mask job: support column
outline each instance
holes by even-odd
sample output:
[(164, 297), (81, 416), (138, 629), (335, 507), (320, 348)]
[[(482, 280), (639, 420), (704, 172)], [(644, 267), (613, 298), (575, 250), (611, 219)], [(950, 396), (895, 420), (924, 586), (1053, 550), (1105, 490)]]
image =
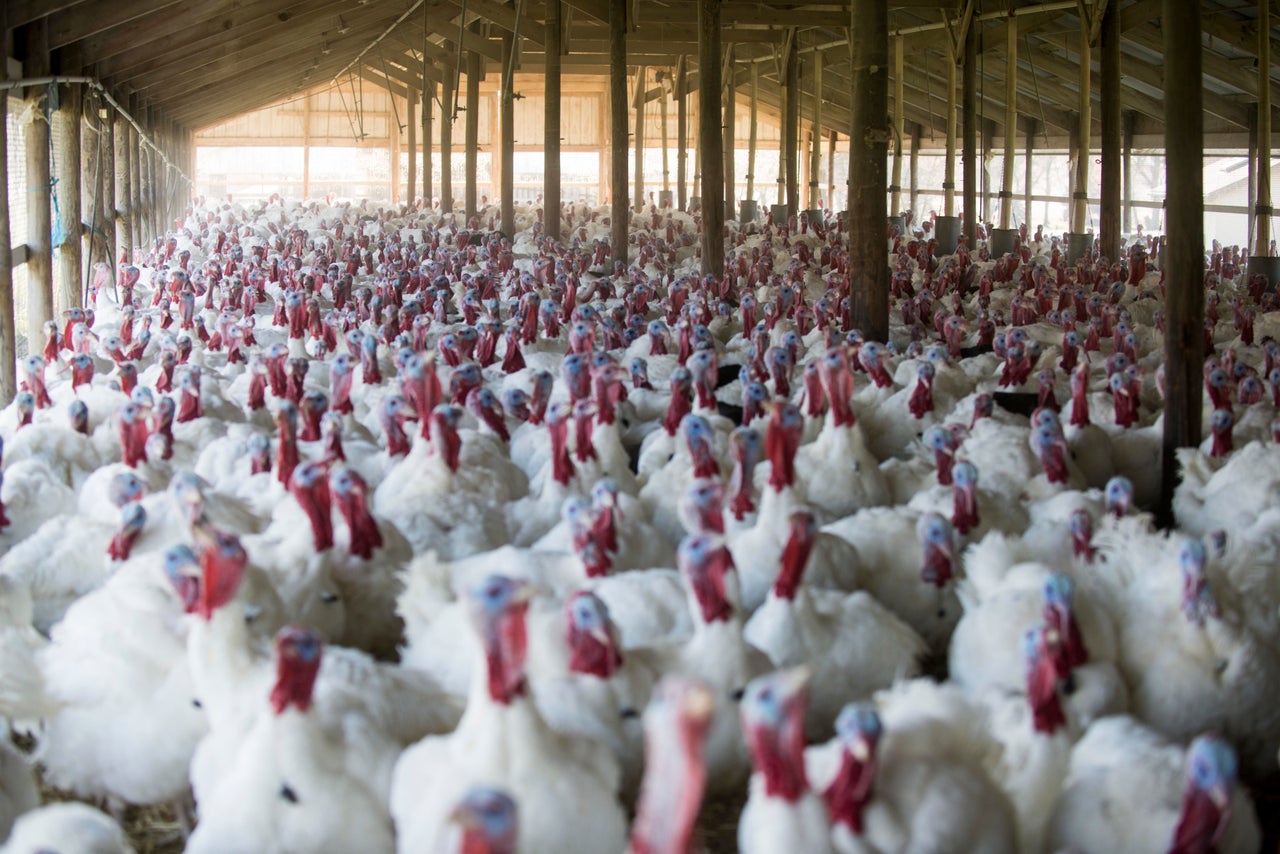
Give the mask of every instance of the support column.
[(853, 323), (870, 340), (887, 341), (889, 333), (888, 252), (886, 233), (888, 112), (888, 0), (853, 0), (851, 7), (851, 26), (860, 36), (854, 40), (852, 58), (852, 126), (850, 160), (850, 274)]
[(910, 210), (915, 214), (918, 204), (919, 182), (919, 155), (921, 144), (922, 129), (920, 125), (916, 125), (912, 132), (910, 156)]
[(1014, 161), (1016, 153), (1017, 113), (1017, 65), (1018, 33), (1017, 16), (1010, 14), (1006, 22), (1007, 36), (1006, 59), (1006, 81), (1005, 94), (1006, 106), (1004, 132), (1004, 155), (1000, 196), (1000, 229), (1012, 229), (1012, 216)]
[[(453, 69), (446, 68), (441, 85), (441, 106), (440, 151), (442, 172), (440, 193), (442, 214), (447, 216), (453, 212), (454, 206), (452, 171), (453, 142), (452, 137), (456, 96), (455, 85), (456, 76)], [(443, 44), (446, 50), (450, 50), (450, 41)]]
[(303, 100), (303, 116), (302, 120), (303, 126), (303, 176), (302, 197), (304, 201), (311, 197), (310, 186), (310, 138), (312, 111), (311, 104), (311, 97), (309, 93)]
[[(1247, 249), (1250, 253), (1254, 244), (1254, 227), (1255, 223), (1253, 214), (1256, 203), (1257, 182), (1258, 128), (1258, 115), (1256, 110), (1247, 116), (1248, 130), (1247, 202)], [(1131, 214), (1129, 208), (1129, 183), (1130, 167), (1129, 163), (1131, 136), (1127, 133), (1125, 151), (1125, 219), (1127, 229)]]
[[(54, 319), (53, 281), (51, 260), (50, 126), (45, 118), (48, 93), (47, 87), (31, 87), (26, 90), (28, 106), (35, 118), (27, 127), (25, 152), (27, 185), (27, 232), (28, 260), (27, 336), (29, 352), (39, 353), (43, 342), (43, 324)], [(41, 18), (27, 25), (24, 32), (25, 56), (23, 71), (27, 77), (47, 76), (50, 72), (49, 52), (47, 46), (47, 19)]]
[(723, 99), (724, 113), (722, 129), (724, 184), (723, 198), (727, 218), (735, 218), (738, 209), (736, 193), (736, 123), (735, 46), (731, 43), (726, 50), (726, 64), (727, 76), (722, 82), (725, 88), (725, 94)]
[[(16, 342), (17, 337), (12, 272), (12, 246), (10, 228), (10, 207), (8, 174), (7, 91), (0, 98), (6, 109), (6, 121), (0, 121), (0, 157), (0, 407), (7, 407), (17, 393), (16, 364), (17, 353)], [(6, 39), (0, 37), (0, 81), (6, 80), (8, 63)]]
[(750, 123), (746, 132), (746, 199), (755, 201), (755, 147), (759, 140), (760, 90), (760, 63), (751, 63), (751, 114)]
[(1101, 23), (1101, 197), (1100, 220), (1101, 253), (1113, 262), (1120, 257), (1122, 208), (1121, 153), (1122, 126), (1120, 81), (1121, 77), (1120, 32), (1118, 4), (1108, 2)]
[(827, 189), (825, 201), (827, 210), (835, 211), (834, 192), (834, 176), (835, 158), (838, 134), (835, 130), (830, 130), (828, 137), (827, 178)]
[(91, 122), (96, 123), (100, 137), (100, 175), (99, 228), (102, 233), (102, 244), (100, 259), (107, 265), (111, 282), (115, 283), (117, 263), (114, 255), (116, 247), (116, 223), (113, 121), (105, 100), (98, 99), (96, 108), (88, 115)]
[[(136, 253), (141, 249), (145, 249), (142, 228), (142, 205), (140, 187), (141, 158), (138, 156), (141, 148), (141, 138), (136, 128), (130, 122), (128, 130), (129, 183), (131, 251)], [(140, 102), (135, 94), (129, 98), (130, 113), (136, 118), (141, 114)]]
[(1091, 48), (1089, 27), (1086, 20), (1080, 27), (1078, 51), (1080, 72), (1079, 84), (1076, 173), (1074, 182), (1071, 227), (1073, 234), (1084, 235), (1088, 226), (1089, 167), (1091, 158)]
[(723, 147), (716, 142), (720, 139), (720, 112), (715, 105), (722, 91), (721, 70), (721, 36), (720, 3), (716, 0), (698, 0), (699, 96), (699, 135), (704, 144), (700, 145), (702, 213), (702, 269), (705, 274), (720, 277), (723, 273), (725, 207), (723, 203), (724, 174), (723, 163)]
[(668, 68), (660, 72), (663, 78), (659, 81), (661, 92), (659, 99), (660, 113), (661, 145), (662, 180), (662, 192), (668, 199), (670, 195), (669, 150), (668, 109), (668, 87), (670, 83), (670, 72)]
[[(1270, 250), (1272, 205), (1271, 182), (1271, 134), (1272, 130), (1270, 84), (1270, 5), (1268, 0), (1258, 0), (1257, 8), (1258, 52), (1258, 95), (1257, 114), (1258, 142), (1257, 199), (1255, 210), (1254, 257), (1268, 256)], [(1197, 7), (1197, 21), (1200, 14)]]
[(644, 169), (643, 156), (645, 145), (645, 134), (644, 121), (645, 109), (644, 92), (646, 87), (647, 69), (641, 65), (636, 72), (635, 97), (634, 107), (635, 111), (634, 140), (634, 206), (636, 210), (643, 210), (644, 204)]
[(432, 206), (434, 191), (433, 180), (432, 139), (433, 107), (435, 84), (424, 77), (421, 108), (422, 170), (421, 182), (422, 186), (422, 196), (424, 208), (429, 210)]
[(468, 228), (478, 212), (477, 202), (478, 140), (478, 126), (480, 106), (480, 83), (483, 76), (483, 58), (477, 53), (473, 51), (467, 53), (467, 82), (465, 128), (465, 185), (464, 194), (465, 216)]
[(897, 216), (902, 213), (901, 202), (901, 188), (905, 135), (904, 68), (904, 36), (898, 35), (894, 40), (894, 153), (889, 191), (891, 195), (889, 206), (889, 216)]
[(562, 0), (547, 0), (545, 29), (546, 33), (544, 79), (544, 168), (543, 223), (546, 235), (553, 240), (561, 239), (561, 97), (562, 9)]
[(625, 268), (628, 261), (628, 245), (629, 205), (627, 179), (628, 130), (627, 103), (627, 66), (625, 36), (627, 11), (627, 0), (609, 0), (610, 68), (611, 162), (610, 174), (611, 178), (610, 194), (611, 202), (613, 260), (622, 262)]
[(687, 81), (686, 70), (686, 58), (682, 55), (678, 61), (675, 79), (675, 93), (677, 101), (677, 190), (678, 208), (682, 211), (687, 211), (688, 201), (687, 149), (688, 145), (688, 96), (686, 90)]
[(947, 111), (946, 150), (944, 168), (944, 215), (950, 217), (956, 215), (955, 197), (958, 130), (957, 66), (961, 58), (955, 50), (949, 50), (950, 60), (947, 64)]
[(977, 204), (977, 133), (978, 127), (977, 104), (977, 35), (975, 26), (971, 25), (966, 28), (964, 44), (963, 91), (963, 226), (969, 250), (976, 251), (977, 217), (978, 213)]
[(800, 74), (797, 39), (793, 29), (791, 46), (787, 52), (785, 69), (786, 91), (782, 147), (785, 154), (785, 165), (786, 199), (788, 218), (795, 217), (798, 211), (799, 203), (798, 165), (799, 141)]
[(407, 139), (408, 158), (406, 182), (407, 186), (405, 201), (408, 206), (413, 207), (417, 189), (417, 122), (416, 109), (418, 101), (418, 90), (410, 83), (407, 88), (406, 111)]
[(499, 196), (500, 205), (501, 230), (511, 242), (515, 241), (514, 204), (514, 147), (515, 143), (514, 112), (515, 94), (513, 90), (514, 54), (516, 46), (514, 34), (508, 33), (502, 39), (504, 60), (509, 64), (501, 84), (500, 99), (500, 142), (501, 170)]
[(391, 113), (388, 117), (389, 153), (391, 167), (389, 174), (389, 185), (390, 203), (397, 206), (400, 202), (399, 167), (400, 143), (400, 134), (402, 130), (398, 123), (397, 111), (394, 105), (398, 97), (394, 94), (388, 94), (392, 104)]
[(995, 194), (992, 189), (990, 171), (985, 166), (989, 162), (990, 152), (994, 149), (995, 137), (995, 123), (990, 119), (979, 119), (982, 126), (982, 140), (977, 162), (981, 164), (979, 181), (981, 194), (979, 206), (982, 221), (989, 224), (993, 218), (991, 212), (991, 201)]
[(822, 132), (822, 110), (823, 60), (821, 51), (815, 51), (813, 59), (812, 82), (814, 87), (813, 108), (813, 121), (809, 169), (809, 188), (808, 209), (820, 209), (821, 164)]
[(1034, 191), (1033, 172), (1033, 160), (1034, 138), (1037, 127), (1037, 120), (1026, 118), (1024, 170), (1024, 220), (1028, 227), (1029, 232), (1034, 233), (1034, 225), (1032, 215), (1032, 208)]
[(116, 113), (113, 124), (114, 173), (115, 232), (115, 258), (112, 266), (114, 271), (117, 265), (128, 265), (132, 260), (132, 232), (131, 163), (128, 152), (131, 135), (128, 123), (121, 114)]
[[(82, 171), (86, 166), (81, 149), (82, 87), (78, 85), (59, 85), (59, 106), (52, 119), (59, 131), (54, 159), (57, 165), (58, 220), (62, 236), (61, 241), (56, 247), (56, 311), (61, 312), (73, 307), (82, 307), (81, 278), (82, 273), (81, 226), (82, 182), (91, 188), (95, 176), (92, 171), (82, 178)], [(79, 66), (73, 69), (63, 67), (62, 73), (79, 73)]]
[[(1197, 446), (1201, 443), (1204, 345), (1203, 250), (1203, 141), (1201, 13), (1199, 4), (1186, 4), (1178, 0), (1164, 0), (1162, 24), (1165, 56), (1179, 58), (1165, 67), (1165, 133), (1167, 204), (1165, 372), (1166, 376), (1161, 493), (1157, 519), (1166, 524), (1172, 523), (1172, 499), (1177, 477), (1176, 449)], [(1267, 19), (1261, 18), (1261, 44), (1269, 42)], [(1266, 0), (1259, 3), (1260, 14), (1265, 16)], [(1268, 67), (1262, 64), (1264, 78)]]

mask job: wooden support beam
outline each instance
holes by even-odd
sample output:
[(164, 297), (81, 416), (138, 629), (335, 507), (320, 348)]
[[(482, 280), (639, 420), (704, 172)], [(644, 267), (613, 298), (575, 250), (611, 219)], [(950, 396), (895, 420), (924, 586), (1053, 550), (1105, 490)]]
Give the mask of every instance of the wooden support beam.
[(685, 85), (687, 72), (685, 59), (683, 55), (677, 63), (674, 94), (677, 104), (677, 200), (678, 208), (682, 211), (688, 211), (688, 183), (687, 166), (688, 156), (687, 152), (688, 142), (688, 93)]
[(919, 125), (916, 125), (912, 133), (910, 156), (910, 209), (914, 215), (917, 211), (919, 187), (919, 155), (921, 144), (922, 131)]
[[(1270, 62), (1270, 0), (1258, 0), (1258, 106), (1258, 153), (1257, 188), (1254, 256), (1269, 256), (1272, 209), (1271, 166), (1272, 132)], [(1167, 46), (1170, 36), (1166, 34), (1165, 41)]]
[(468, 52), (466, 58), (467, 74), (466, 108), (465, 113), (465, 183), (464, 196), (465, 218), (468, 229), (478, 210), (477, 174), (478, 168), (478, 138), (480, 99), (480, 84), (483, 73), (483, 63), (480, 55), (474, 52)]
[(117, 265), (126, 265), (131, 263), (133, 242), (132, 233), (132, 198), (130, 188), (132, 184), (131, 163), (129, 155), (130, 137), (129, 124), (122, 114), (115, 113), (113, 125), (115, 222), (116, 228), (115, 257), (112, 267), (114, 271)]
[[(405, 196), (405, 202), (412, 207), (415, 199), (417, 188), (417, 163), (418, 159), (417, 148), (417, 121), (416, 110), (419, 99), (419, 94), (414, 88), (409, 87), (406, 102), (406, 117), (408, 157), (407, 162), (407, 190)], [(398, 175), (398, 162), (395, 168)]]
[(516, 9), (497, 0), (467, 0), (467, 13), (475, 13), (485, 18), (509, 33), (517, 33), (521, 37), (529, 40), (540, 46), (546, 45), (546, 27), (526, 15), (518, 18)]
[(719, 278), (724, 272), (724, 226), (725, 222), (723, 148), (720, 144), (720, 112), (716, 105), (721, 93), (721, 76), (720, 3), (716, 0), (697, 0), (699, 52), (699, 122), (702, 213), (701, 268), (703, 273)]
[[(73, 307), (83, 307), (81, 288), (82, 257), (81, 235), (82, 170), (85, 165), (81, 156), (82, 87), (78, 85), (60, 85), (58, 89), (59, 103), (52, 117), (53, 126), (59, 131), (50, 138), (57, 140), (54, 161), (58, 165), (56, 190), (58, 199), (57, 215), (61, 242), (56, 245), (55, 292), (56, 311), (61, 312)], [(79, 66), (74, 70), (64, 67), (59, 70), (63, 73), (79, 73)], [(91, 183), (95, 175), (91, 173), (82, 179), (87, 183)]]
[[(963, 225), (968, 247), (974, 251), (977, 246), (976, 236), (977, 224), (977, 128), (978, 124), (977, 105), (977, 34), (973, 26), (965, 27), (963, 43), (964, 56), (962, 109), (963, 113)], [(968, 6), (972, 10), (972, 0)]]
[(1000, 228), (1007, 229), (1012, 227), (1013, 180), (1017, 125), (1017, 76), (1018, 30), (1016, 18), (1011, 18), (1007, 25), (1006, 82), (1005, 94), (1006, 108), (1004, 127), (1004, 141), (1001, 190), (1000, 195)]
[(945, 91), (946, 127), (946, 136), (943, 189), (944, 193), (944, 216), (955, 216), (957, 144), (958, 140), (958, 82), (957, 67), (961, 58), (954, 50), (949, 50), (949, 57), (946, 63), (946, 87)]
[(115, 283), (116, 265), (114, 255), (116, 244), (115, 184), (113, 151), (114, 139), (111, 111), (104, 100), (94, 98), (85, 102), (86, 130), (95, 129), (97, 133), (86, 133), (82, 139), (82, 146), (97, 145), (98, 166), (96, 170), (99, 180), (98, 197), (95, 202), (97, 227), (102, 236), (95, 259), (107, 264), (111, 281)]
[(664, 96), (659, 99), (660, 111), (661, 146), (662, 181), (662, 192), (666, 198), (670, 198), (669, 148), (668, 103), (666, 92), (669, 88), (670, 78), (670, 69), (662, 71), (663, 78), (661, 87), (664, 91)]
[[(38, 353), (43, 343), (43, 324), (54, 319), (54, 308), (51, 245), (51, 221), (50, 126), (46, 118), (48, 88), (34, 87), (27, 90), (27, 106), (34, 118), (27, 127), (25, 148), (27, 195), (27, 336), (29, 352)], [(14, 38), (26, 48), (22, 72), (28, 77), (48, 76), (51, 69), (48, 44), (47, 19), (39, 19), (25, 26)]]
[[(501, 171), (499, 195), (500, 203), (501, 230), (506, 237), (513, 242), (515, 238), (514, 205), (514, 174), (515, 120), (514, 116), (515, 94), (511, 87), (511, 76), (504, 75), (499, 93), (500, 107), (500, 145)], [(514, 55), (516, 48), (516, 36), (512, 33), (503, 35), (504, 53), (509, 63), (514, 63)]]
[(808, 208), (812, 210), (820, 208), (820, 182), (822, 138), (823, 72), (824, 60), (822, 54), (815, 54), (811, 61), (813, 93), (812, 104), (812, 122), (811, 145), (809, 163), (809, 187)]
[(647, 69), (642, 64), (636, 71), (635, 89), (636, 96), (633, 100), (635, 112), (633, 156), (634, 174), (634, 197), (633, 206), (638, 212), (644, 208), (644, 151), (645, 147), (644, 108), (645, 103), (643, 95), (646, 84)]
[(785, 111), (783, 122), (782, 146), (784, 170), (780, 171), (780, 178), (785, 178), (785, 194), (788, 219), (798, 214), (799, 199), (798, 176), (798, 153), (800, 89), (799, 57), (796, 42), (795, 30), (791, 29), (792, 39), (784, 49)]
[[(1092, 103), (1091, 45), (1089, 40), (1091, 25), (1088, 15), (1083, 15), (1083, 22), (1078, 33), (1079, 70), (1078, 115), (1079, 127), (1077, 133), (1078, 152), (1075, 165), (1075, 179), (1071, 219), (1071, 229), (1074, 234), (1084, 235), (1088, 226), (1088, 197), (1091, 154)], [(1082, 4), (1082, 10), (1087, 7)]]
[(1121, 199), (1121, 147), (1120, 42), (1118, 2), (1110, 2), (1102, 15), (1100, 23), (1101, 81), (1101, 199), (1100, 222), (1101, 254), (1114, 262), (1120, 258), (1122, 210)]
[(611, 221), (612, 233), (611, 248), (614, 262), (626, 266), (628, 259), (628, 243), (629, 209), (627, 171), (628, 138), (627, 95), (627, 58), (625, 40), (627, 21), (627, 0), (608, 0), (608, 23), (610, 35), (610, 179)]
[(748, 164), (746, 178), (746, 199), (754, 201), (755, 197), (754, 191), (755, 187), (754, 183), (758, 142), (759, 73), (759, 65), (752, 62), (751, 67), (750, 109), (748, 151)]
[(905, 136), (904, 59), (904, 37), (900, 35), (894, 38), (894, 129), (894, 153), (889, 191), (891, 195), (889, 207), (890, 215), (896, 216), (901, 213), (901, 187)]
[(888, 0), (854, 0), (851, 6), (851, 27), (858, 35), (853, 41), (852, 64), (853, 87), (852, 104), (853, 114), (850, 157), (849, 262), (853, 323), (870, 341), (889, 341), (888, 253), (886, 235), (887, 202), (888, 108)]
[(1201, 443), (1204, 341), (1203, 141), (1200, 4), (1186, 4), (1178, 0), (1165, 0), (1163, 22), (1165, 55), (1179, 60), (1166, 66), (1166, 262), (1166, 323), (1165, 346), (1166, 383), (1162, 465), (1162, 484), (1157, 520), (1167, 525), (1173, 524), (1172, 501), (1178, 473), (1177, 449), (1197, 446)]
[(1033, 222), (1032, 205), (1034, 192), (1033, 169), (1034, 136), (1037, 131), (1037, 122), (1034, 118), (1027, 123), (1025, 134), (1024, 181), (1024, 221), (1030, 230)]
[[(1123, 201), (1123, 229), (1125, 234), (1131, 234), (1133, 229), (1132, 180), (1131, 162), (1135, 117), (1132, 112), (1123, 112), (1122, 117), (1122, 163), (1123, 179), (1122, 183)], [(1254, 184), (1250, 179), (1250, 209), (1252, 208)], [(1250, 171), (1254, 167), (1251, 160)]]
[(49, 46), (51, 50), (73, 43), (97, 34), (133, 25), (140, 19), (178, 17), (158, 14), (179, 5), (179, 0), (114, 0), (110, 3), (91, 2), (79, 5), (63, 13), (47, 18)]
[(835, 210), (834, 193), (834, 183), (835, 161), (838, 134), (833, 128), (829, 133), (828, 155), (827, 162), (827, 183), (826, 206), (828, 210)]
[(562, 0), (546, 0), (545, 42), (547, 59), (544, 74), (544, 164), (543, 223), (546, 235), (552, 240), (559, 240), (561, 236), (561, 95), (561, 64), (563, 24), (563, 11)]
[(422, 196), (424, 207), (428, 209), (432, 208), (434, 193), (432, 140), (433, 134), (433, 118), (435, 91), (435, 83), (427, 80), (422, 92), (421, 111), (422, 163)]
[(725, 73), (722, 79), (725, 89), (723, 101), (723, 117), (722, 134), (724, 183), (723, 196), (726, 218), (736, 219), (738, 209), (736, 189), (736, 89), (734, 85), (735, 63), (735, 45), (729, 44), (725, 49)]
[[(16, 364), (17, 354), (16, 342), (17, 336), (12, 269), (13, 265), (8, 171), (8, 125), (7, 120), (0, 123), (0, 151), (6, 155), (0, 157), (0, 407), (7, 407), (17, 394)], [(0, 38), (0, 81), (7, 79), (8, 57), (7, 38)], [(4, 102), (7, 110), (7, 92), (0, 100)], [(6, 13), (0, 12), (0, 22)]]
[(446, 75), (441, 84), (441, 117), (440, 140), (441, 162), (441, 211), (446, 215), (452, 214), (454, 210), (453, 184), (452, 180), (453, 162), (453, 148), (452, 135), (454, 120), (456, 94), (453, 75)]

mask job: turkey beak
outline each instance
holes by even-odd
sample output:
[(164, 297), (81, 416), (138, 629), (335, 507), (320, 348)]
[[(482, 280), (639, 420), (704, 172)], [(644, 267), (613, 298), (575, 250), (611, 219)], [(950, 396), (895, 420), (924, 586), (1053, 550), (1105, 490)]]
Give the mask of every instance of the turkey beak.
[(708, 720), (714, 712), (715, 703), (713, 693), (701, 684), (692, 686), (683, 700), (682, 709), (684, 716), (693, 722), (702, 722)]

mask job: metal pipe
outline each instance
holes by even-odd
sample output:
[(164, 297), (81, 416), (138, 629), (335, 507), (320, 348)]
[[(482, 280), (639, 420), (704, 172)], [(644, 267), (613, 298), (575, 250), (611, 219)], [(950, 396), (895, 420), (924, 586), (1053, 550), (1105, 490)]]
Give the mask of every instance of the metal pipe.
[(412, 6), (408, 9), (381, 34), (367, 46), (346, 66), (333, 76), (330, 82), (334, 83), (345, 73), (360, 62), (364, 55), (376, 46), (424, 3), (424, 0), (415, 0)]

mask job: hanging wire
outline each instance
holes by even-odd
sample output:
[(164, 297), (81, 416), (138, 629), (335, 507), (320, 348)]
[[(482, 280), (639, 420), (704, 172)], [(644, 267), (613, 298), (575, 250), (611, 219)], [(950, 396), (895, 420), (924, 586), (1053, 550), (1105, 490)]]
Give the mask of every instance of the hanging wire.
[(1039, 92), (1038, 85), (1038, 76), (1036, 72), (1029, 33), (1024, 32), (1023, 35), (1026, 52), (1032, 75), (1033, 84), (1036, 94), (1036, 101), (1040, 108), (1040, 126), (1042, 130), (1043, 138), (1046, 148), (1049, 141), (1047, 131), (1048, 125), (1044, 115), (1043, 100)]

